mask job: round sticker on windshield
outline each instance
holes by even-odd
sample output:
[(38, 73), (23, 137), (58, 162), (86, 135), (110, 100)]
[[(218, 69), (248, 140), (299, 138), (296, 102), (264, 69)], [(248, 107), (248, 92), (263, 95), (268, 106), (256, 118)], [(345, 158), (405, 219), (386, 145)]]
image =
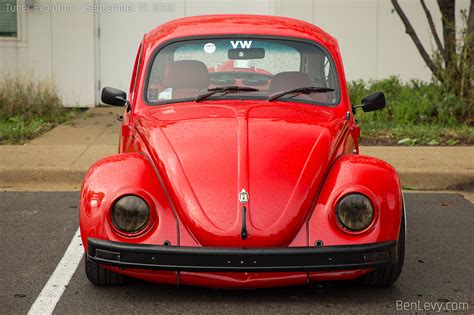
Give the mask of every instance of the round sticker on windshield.
[(204, 46), (204, 51), (209, 54), (212, 53), (214, 53), (216, 49), (216, 47), (214, 43), (206, 43)]

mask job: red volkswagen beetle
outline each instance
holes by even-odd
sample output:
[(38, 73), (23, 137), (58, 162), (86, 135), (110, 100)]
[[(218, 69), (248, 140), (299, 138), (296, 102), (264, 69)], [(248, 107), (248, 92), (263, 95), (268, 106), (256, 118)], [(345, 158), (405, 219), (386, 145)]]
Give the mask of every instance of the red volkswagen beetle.
[(102, 102), (125, 107), (118, 154), (100, 160), (90, 168), (83, 182), (80, 206), (80, 230), (86, 253), (86, 275), (94, 285), (121, 285), (129, 276), (162, 283), (229, 288), (289, 286), (321, 281), (356, 280), (369, 285), (388, 286), (395, 282), (401, 273), (404, 258), (405, 228), (404, 204), (397, 173), (389, 164), (376, 158), (360, 155), (358, 146), (359, 130), (352, 114), (359, 108), (366, 112), (383, 108), (386, 102), (382, 93), (371, 94), (356, 106), (350, 104), (339, 48), (335, 39), (314, 25), (290, 18), (246, 15), (217, 15), (184, 18), (163, 24), (144, 36), (136, 57), (129, 94), (109, 87), (102, 90)]

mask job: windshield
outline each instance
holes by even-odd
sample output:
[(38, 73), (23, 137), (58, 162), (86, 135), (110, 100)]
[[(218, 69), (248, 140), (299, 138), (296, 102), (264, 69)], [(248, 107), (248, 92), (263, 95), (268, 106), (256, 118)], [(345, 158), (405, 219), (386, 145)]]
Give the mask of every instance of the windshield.
[(242, 39), (232, 37), (215, 39), (193, 39), (171, 43), (160, 50), (156, 55), (151, 67), (146, 88), (146, 99), (150, 105), (191, 100), (213, 88), (232, 86), (253, 88), (259, 91), (251, 89), (237, 93), (221, 94), (217, 93), (210, 96), (207, 100), (220, 99), (266, 99), (273, 94), (303, 87), (318, 87), (335, 89), (321, 93), (287, 94), (278, 100), (290, 100), (327, 105), (333, 105), (338, 103), (339, 89), (336, 71), (332, 58), (319, 45), (298, 41), (275, 39), (246, 38)]

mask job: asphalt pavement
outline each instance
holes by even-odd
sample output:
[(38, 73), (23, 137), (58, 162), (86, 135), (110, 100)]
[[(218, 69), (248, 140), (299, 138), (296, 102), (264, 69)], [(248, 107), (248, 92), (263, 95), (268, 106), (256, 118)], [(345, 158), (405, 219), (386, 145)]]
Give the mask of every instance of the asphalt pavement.
[[(191, 287), (176, 287), (137, 281), (122, 287), (95, 287), (85, 278), (83, 260), (55, 308), (57, 314), (201, 313), (236, 313), (240, 314), (259, 313), (283, 314), (294, 313), (395, 313), (398, 301), (415, 303), (422, 306), (424, 302), (445, 304), (451, 302), (469, 302), (469, 310), (463, 309), (468, 313), (474, 310), (474, 254), (473, 250), (474, 228), (474, 205), (459, 195), (446, 193), (406, 193), (408, 234), (405, 266), (399, 281), (390, 288), (373, 288), (361, 287), (352, 283), (333, 283), (314, 288), (305, 286), (271, 289), (245, 290), (221, 290)], [(77, 229), (78, 221), (77, 207), (79, 192), (0, 192), (0, 245), (0, 314), (23, 314), (28, 311), (58, 263)]]

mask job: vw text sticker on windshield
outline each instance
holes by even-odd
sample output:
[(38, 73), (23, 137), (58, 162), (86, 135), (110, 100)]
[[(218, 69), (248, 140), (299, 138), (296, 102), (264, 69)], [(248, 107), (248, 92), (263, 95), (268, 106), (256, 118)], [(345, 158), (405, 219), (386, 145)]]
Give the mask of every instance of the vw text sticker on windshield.
[(250, 49), (252, 44), (252, 41), (245, 41), (240, 40), (236, 41), (230, 41), (233, 48), (236, 49), (240, 47), (242, 49)]

